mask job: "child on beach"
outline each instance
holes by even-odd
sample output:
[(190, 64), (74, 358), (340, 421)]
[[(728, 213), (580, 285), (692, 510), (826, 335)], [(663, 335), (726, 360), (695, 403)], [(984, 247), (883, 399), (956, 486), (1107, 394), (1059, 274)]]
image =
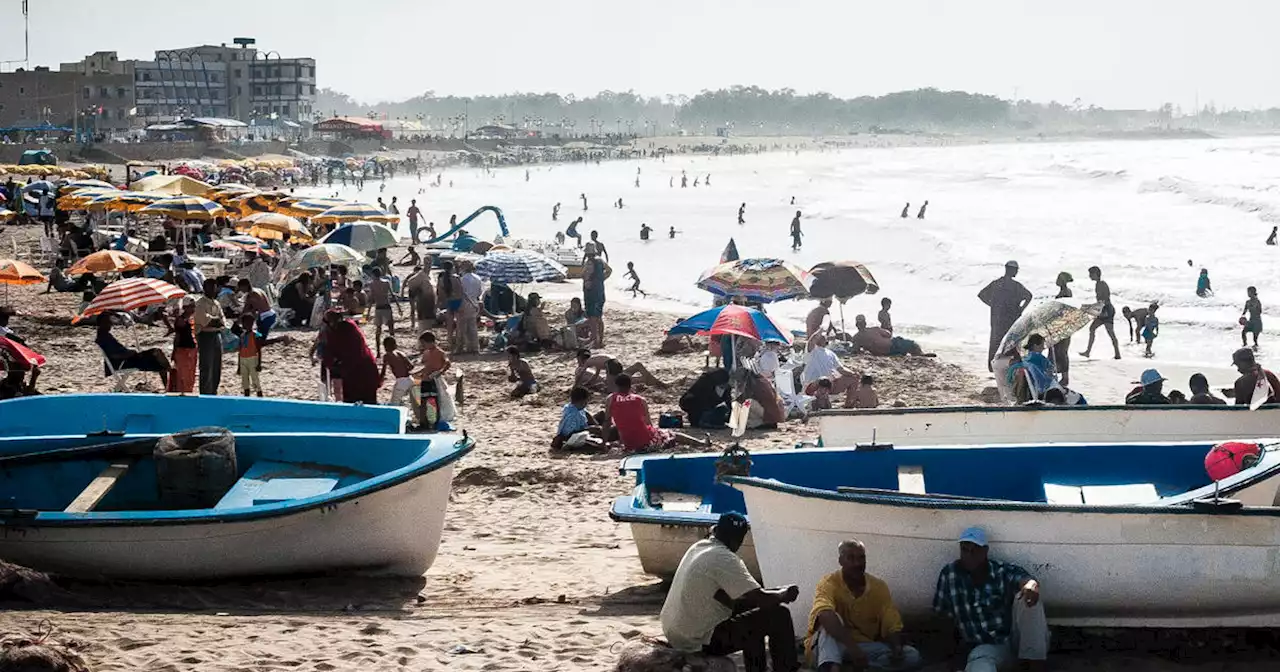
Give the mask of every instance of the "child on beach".
[(878, 319), (880, 327), (892, 333), (893, 327), (890, 312), (890, 308), (892, 304), (892, 300), (886, 297), (881, 300), (882, 309), (878, 312)]
[(522, 358), (518, 346), (508, 346), (506, 352), (508, 356), (509, 382), (516, 382), (517, 386), (510, 393), (511, 399), (518, 399), (537, 392), (538, 386), (536, 379), (528, 362)]
[(1159, 321), (1155, 314), (1159, 305), (1153, 303), (1149, 308), (1142, 331), (1142, 335), (1146, 345), (1144, 356), (1149, 358), (1153, 356), (1152, 348), (1154, 340), (1158, 335), (1159, 329)]
[(874, 380), (872, 376), (864, 374), (861, 378), (858, 386), (851, 388), (847, 391), (844, 406), (846, 408), (874, 408), (879, 405), (878, 396), (874, 387)]
[(390, 406), (403, 406), (406, 399), (409, 395), (413, 384), (412, 371), (412, 364), (405, 355), (397, 350), (396, 340), (388, 335), (382, 342), (384, 350), (381, 375), (384, 380), (388, 369), (390, 369), (394, 378), (389, 402)]
[(647, 293), (640, 289), (640, 279), (634, 268), (633, 262), (628, 262), (627, 267), (628, 271), (624, 275), (624, 279), (629, 278), (633, 279), (633, 285), (626, 291), (630, 291), (635, 299), (637, 294), (645, 295), (647, 298)]
[(243, 392), (243, 396), (250, 396), (251, 388), (259, 398), (263, 396), (260, 380), (261, 362), (261, 349), (270, 344), (287, 340), (287, 336), (275, 338), (265, 338), (255, 328), (257, 316), (251, 313), (242, 314), (238, 327), (239, 337), (238, 351), (239, 355), (238, 363)]
[(832, 408), (830, 397), (833, 385), (832, 381), (827, 378), (822, 378), (817, 381), (817, 386), (813, 394), (814, 398), (811, 405), (812, 410), (827, 410)]
[(561, 419), (551, 445), (553, 450), (566, 449), (589, 450), (596, 451), (605, 449), (606, 445), (602, 438), (599, 426), (585, 409), (591, 393), (585, 388), (575, 386), (570, 392), (570, 401), (563, 406)]
[[(1243, 346), (1247, 346), (1246, 337), (1249, 333), (1253, 333), (1253, 349), (1258, 349), (1258, 338), (1262, 330), (1262, 322), (1261, 317), (1262, 307), (1258, 297), (1256, 287), (1251, 286), (1247, 288), (1248, 298), (1242, 311), (1242, 326), (1241, 337)], [(1246, 312), (1249, 316), (1246, 321), (1243, 317)]]
[(409, 374), (419, 380), (421, 397), (416, 411), (419, 428), (434, 429), (439, 419), (440, 376), (449, 369), (451, 363), (446, 353), (439, 347), (434, 333), (427, 331), (420, 335), (421, 358), (419, 368)]

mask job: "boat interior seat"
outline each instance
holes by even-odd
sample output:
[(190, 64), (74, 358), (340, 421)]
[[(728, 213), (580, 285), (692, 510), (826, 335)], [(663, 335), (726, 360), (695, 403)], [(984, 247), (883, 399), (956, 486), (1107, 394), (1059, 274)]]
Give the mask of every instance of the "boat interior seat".
[(904, 465), (898, 467), (898, 490), (903, 493), (918, 494), (922, 495), (927, 493), (922, 465)]
[(1066, 505), (1129, 505), (1155, 502), (1160, 496), (1154, 484), (1148, 483), (1080, 486), (1044, 483), (1046, 503)]
[(229, 509), (258, 506), (321, 495), (348, 484), (362, 479), (357, 477), (352, 479), (350, 471), (333, 468), (327, 469), (322, 465), (307, 465), (261, 460), (254, 463), (228, 491), (213, 509)]

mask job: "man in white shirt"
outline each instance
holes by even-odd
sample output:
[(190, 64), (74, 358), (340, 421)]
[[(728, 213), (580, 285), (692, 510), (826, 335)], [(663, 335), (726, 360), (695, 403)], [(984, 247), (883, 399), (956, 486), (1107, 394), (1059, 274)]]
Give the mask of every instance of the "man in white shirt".
[(474, 271), (474, 265), (465, 261), (464, 272), (460, 279), (463, 296), (461, 306), (458, 312), (459, 345), (457, 352), (461, 354), (474, 354), (479, 352), (478, 327), (478, 320), (483, 293), (483, 281)]
[(723, 656), (742, 650), (746, 672), (766, 672), (770, 658), (774, 672), (791, 672), (798, 669), (794, 630), (788, 609), (783, 605), (794, 601), (799, 594), (796, 585), (771, 589), (762, 588), (736, 554), (750, 528), (747, 519), (740, 513), (730, 512), (721, 515), (709, 538), (695, 543), (685, 554), (677, 570), (660, 616), (664, 634), (673, 648), (683, 652)]
[(851, 388), (857, 387), (859, 376), (842, 365), (837, 355), (826, 347), (827, 339), (823, 334), (815, 334), (809, 341), (811, 348), (807, 355), (801, 377), (801, 382), (805, 389), (805, 394), (813, 394), (819, 380), (825, 378), (832, 381), (831, 395), (843, 394)]

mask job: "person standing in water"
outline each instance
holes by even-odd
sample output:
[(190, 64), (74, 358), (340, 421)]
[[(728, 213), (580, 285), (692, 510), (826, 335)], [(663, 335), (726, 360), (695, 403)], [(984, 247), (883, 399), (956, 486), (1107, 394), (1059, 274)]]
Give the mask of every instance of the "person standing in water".
[(583, 206), (583, 212), (588, 211), (588, 202), (587, 198), (583, 192), (580, 196)]
[(650, 234), (653, 229), (646, 224), (648, 223), (642, 223), (640, 230), (640, 238), (642, 241), (646, 241), (650, 239)]
[(791, 196), (790, 201), (790, 205), (794, 206), (795, 204), (795, 197), (793, 196)]
[(553, 207), (552, 214), (552, 218), (553, 222), (558, 221), (558, 217), (560, 212), (561, 207), (561, 203), (557, 202)]
[(1197, 281), (1196, 294), (1199, 297), (1204, 298), (1212, 295), (1213, 293), (1209, 276), (1207, 269), (1202, 268)]
[(1273, 246), (1277, 244), (1277, 239), (1278, 231), (1280, 231), (1280, 227), (1274, 226), (1268, 238), (1266, 239), (1265, 244)]
[(800, 220), (801, 216), (801, 211), (797, 210), (795, 215), (791, 223), (790, 232), (792, 239), (792, 251), (801, 249), (802, 241), (803, 233), (802, 233)]
[(988, 371), (992, 370), (991, 362), (995, 359), (996, 351), (1008, 330), (1022, 313), (1032, 298), (1031, 293), (1020, 283), (1014, 279), (1019, 271), (1018, 261), (1011, 260), (1006, 263), (1003, 276), (991, 282), (979, 292), (978, 297), (984, 304), (990, 307), (990, 323), (991, 327), (988, 358)]
[(740, 225), (744, 225), (745, 221), (744, 217), (745, 213), (746, 204), (744, 201), (740, 206), (738, 212), (737, 223)]
[(919, 210), (917, 215), (917, 219), (923, 220), (925, 217), (926, 210), (929, 204), (927, 199), (922, 205)]
[(1247, 290), (1248, 297), (1241, 315), (1248, 314), (1248, 319), (1243, 322), (1241, 334), (1242, 346), (1247, 345), (1246, 338), (1248, 334), (1253, 333), (1253, 349), (1258, 349), (1258, 337), (1262, 330), (1262, 306), (1258, 297), (1256, 287), (1250, 286)]
[(1079, 354), (1087, 358), (1090, 356), (1098, 327), (1104, 327), (1113, 344), (1115, 360), (1122, 359), (1114, 329), (1114, 319), (1116, 312), (1111, 300), (1111, 292), (1108, 284), (1101, 279), (1101, 271), (1098, 266), (1089, 267), (1089, 278), (1095, 282), (1095, 291), (1096, 301), (1102, 304), (1102, 313), (1091, 323), (1088, 343), (1085, 351)]
[(909, 218), (910, 203), (911, 202), (907, 202), (901, 212), (900, 217), (904, 219)]
[(681, 188), (687, 188), (688, 184), (687, 175), (682, 170), (681, 183)]
[[(1070, 335), (1052, 345), (1049, 354), (1055, 369), (1060, 375), (1060, 382), (1063, 387), (1069, 387), (1069, 367)], [(1074, 280), (1071, 274), (1065, 271), (1059, 273), (1055, 282), (1058, 288), (1055, 298), (1071, 298), (1074, 294), (1068, 284)]]

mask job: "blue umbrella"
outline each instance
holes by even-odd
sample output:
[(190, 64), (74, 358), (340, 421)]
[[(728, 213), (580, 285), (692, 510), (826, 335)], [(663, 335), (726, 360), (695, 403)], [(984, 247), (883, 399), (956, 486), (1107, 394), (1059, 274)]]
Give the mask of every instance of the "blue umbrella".
[(492, 281), (507, 284), (520, 284), (564, 280), (567, 276), (567, 269), (559, 263), (532, 250), (519, 250), (490, 252), (475, 262), (476, 273)]
[(788, 344), (792, 341), (788, 334), (768, 316), (759, 310), (734, 304), (710, 308), (679, 323), (668, 332), (672, 335), (695, 334), (702, 333), (744, 336), (766, 342), (775, 342)]
[(398, 243), (398, 239), (395, 233), (385, 225), (368, 222), (355, 222), (340, 226), (321, 239), (320, 243), (336, 243), (346, 245), (360, 251), (369, 251), (384, 248), (395, 247)]

